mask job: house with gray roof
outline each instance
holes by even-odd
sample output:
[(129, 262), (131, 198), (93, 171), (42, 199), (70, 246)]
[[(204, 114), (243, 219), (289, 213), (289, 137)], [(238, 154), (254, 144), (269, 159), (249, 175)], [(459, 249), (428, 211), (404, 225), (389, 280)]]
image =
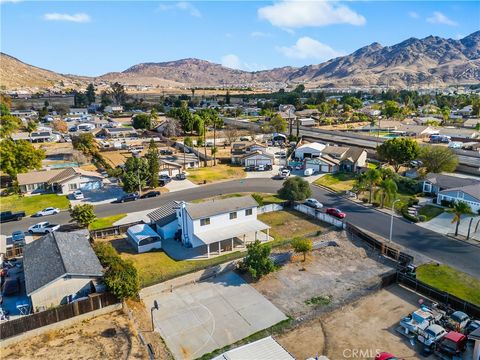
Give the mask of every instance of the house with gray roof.
[(271, 240), (269, 233), (269, 226), (257, 219), (257, 212), (258, 204), (251, 195), (221, 199), (215, 199), (204, 201), (200, 203), (172, 202), (167, 203), (147, 215), (151, 220), (151, 225), (162, 238), (162, 247), (169, 244), (168, 240), (174, 241), (173, 238), (179, 240), (184, 248), (195, 248), (205, 257), (209, 257), (214, 253), (219, 255), (223, 252), (245, 249), (246, 245), (257, 240), (264, 242)]
[(103, 277), (103, 269), (89, 241), (89, 234), (87, 229), (73, 232), (56, 232), (50, 233), (30, 243), (25, 245), (23, 262), (24, 268), (26, 293), (30, 297), (33, 309), (39, 311), (66, 303), (72, 298), (76, 298), (86, 296), (90, 293), (95, 291), (95, 286)]
[(437, 198), (437, 203), (441, 204), (442, 200), (452, 202), (456, 202), (461, 201), (466, 203), (470, 206), (471, 210), (475, 213), (479, 213), (480, 209), (480, 181), (479, 183), (460, 187), (456, 188), (452, 188), (445, 190), (439, 192)]
[(465, 186), (474, 185), (476, 184), (480, 189), (480, 181), (472, 178), (467, 178), (444, 174), (428, 173), (422, 183), (422, 191), (425, 193), (437, 194), (441, 191), (450, 189), (455, 188), (459, 188)]

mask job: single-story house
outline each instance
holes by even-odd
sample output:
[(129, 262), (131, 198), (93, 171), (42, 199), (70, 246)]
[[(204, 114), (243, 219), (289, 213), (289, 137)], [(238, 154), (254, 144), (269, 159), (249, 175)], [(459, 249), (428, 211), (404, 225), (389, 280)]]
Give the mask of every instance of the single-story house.
[(479, 183), (455, 188), (451, 188), (446, 190), (439, 191), (437, 197), (437, 204), (441, 204), (442, 200), (446, 200), (452, 202), (461, 201), (466, 202), (474, 213), (478, 213), (480, 210), (480, 181)]
[(150, 226), (160, 235), (162, 239), (173, 239), (178, 228), (177, 211), (179, 207), (179, 203), (175, 201), (170, 201), (151, 212), (147, 214), (147, 217), (150, 218), (151, 222)]
[(463, 126), (469, 128), (476, 128), (476, 126), (480, 126), (480, 118), (470, 118), (472, 119), (468, 119), (463, 122)]
[(70, 108), (68, 114), (69, 115), (87, 115), (88, 113), (88, 108)]
[(298, 121), (300, 126), (304, 126), (308, 127), (311, 126), (315, 126), (316, 124), (316, 120), (314, 118), (308, 117), (310, 118), (301, 118), (296, 121)]
[(180, 153), (169, 155), (161, 156), (159, 160), (160, 162), (160, 167), (162, 167), (162, 163), (165, 164), (175, 164), (179, 165), (183, 168), (187, 169), (192, 168), (198, 168), (200, 163), (199, 157), (193, 153)]
[(160, 235), (153, 230), (149, 225), (145, 224), (138, 224), (128, 228), (127, 233), (127, 238), (129, 242), (135, 249), (139, 253), (147, 252), (154, 249), (161, 249), (161, 239)]
[(443, 127), (438, 129), (438, 133), (441, 135), (449, 136), (453, 138), (466, 139), (475, 139), (479, 137), (480, 135), (480, 131), (479, 131), (472, 129), (459, 128), (449, 127)]
[(292, 360), (296, 359), (274, 339), (270, 336), (229, 350), (213, 359), (214, 360), (241, 360), (250, 359), (273, 360)]
[(462, 186), (476, 185), (480, 188), (480, 181), (475, 179), (442, 174), (428, 173), (422, 183), (422, 192), (426, 193), (437, 194), (441, 191), (450, 189), (464, 187)]
[(317, 158), (321, 156), (323, 151), (326, 147), (326, 145), (320, 143), (314, 142), (312, 143), (307, 143), (300, 146), (295, 149), (295, 158), (301, 159), (302, 160), (306, 158)]
[(39, 311), (66, 303), (73, 297), (82, 297), (96, 291), (96, 285), (103, 279), (103, 269), (89, 242), (89, 234), (87, 230), (71, 232), (54, 232), (46, 235), (37, 240), (25, 245), (23, 262), (24, 268), (26, 293), (30, 297), (33, 309)]
[(183, 165), (163, 159), (159, 159), (160, 166), (159, 169), (159, 173), (167, 175), (171, 177), (176, 175), (182, 172)]
[(110, 114), (119, 113), (123, 112), (123, 106), (117, 106), (114, 105), (110, 106), (106, 106), (103, 111)]
[(245, 154), (242, 158), (241, 156), (241, 163), (245, 166), (249, 166), (268, 165), (272, 166), (274, 163), (274, 156), (270, 154), (258, 150)]
[(103, 176), (97, 172), (87, 171), (79, 168), (69, 167), (64, 169), (58, 169), (43, 171), (33, 171), (28, 173), (18, 174), (17, 179), (20, 190), (23, 194), (27, 194), (51, 192), (62, 194), (69, 194), (77, 190), (91, 190), (103, 188)]
[(106, 137), (107, 138), (126, 138), (137, 137), (138, 135), (137, 130), (132, 127), (119, 127), (117, 128), (104, 128), (98, 133), (101, 135)]
[(15, 117), (22, 118), (34, 118), (38, 117), (38, 112), (33, 110), (15, 110), (10, 112), (10, 115)]
[(57, 134), (55, 134), (50, 131), (38, 131), (36, 132), (29, 133), (27, 132), (23, 132), (15, 133), (11, 135), (12, 140), (15, 142), (19, 140), (25, 140), (34, 143), (52, 142), (60, 140), (61, 136)]

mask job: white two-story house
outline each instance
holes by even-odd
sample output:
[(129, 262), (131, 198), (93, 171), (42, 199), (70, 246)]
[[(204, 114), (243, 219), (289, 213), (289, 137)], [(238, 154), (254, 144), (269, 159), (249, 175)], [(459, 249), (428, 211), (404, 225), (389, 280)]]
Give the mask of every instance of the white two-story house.
[[(205, 255), (209, 257), (212, 252), (219, 254), (223, 251), (232, 251), (237, 248), (243, 248), (249, 243), (258, 240), (264, 242), (269, 240), (269, 226), (257, 219), (257, 210), (258, 204), (251, 195), (222, 199), (215, 199), (197, 203), (176, 202), (176, 204), (167, 204), (148, 215), (152, 220), (155, 229), (163, 238), (173, 237), (172, 224), (176, 225), (176, 237), (180, 239), (183, 246), (190, 248), (196, 248), (203, 247)], [(175, 210), (175, 217), (172, 216)]]

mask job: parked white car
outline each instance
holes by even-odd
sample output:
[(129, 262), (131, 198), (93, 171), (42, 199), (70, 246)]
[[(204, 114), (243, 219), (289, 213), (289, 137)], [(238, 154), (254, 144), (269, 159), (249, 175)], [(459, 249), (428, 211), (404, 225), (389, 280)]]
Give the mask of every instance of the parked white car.
[(304, 203), (304, 205), (317, 209), (319, 209), (323, 207), (323, 204), (322, 204), (317, 200), (313, 198), (308, 198)]
[(39, 211), (34, 215), (36, 216), (44, 216), (57, 214), (61, 211), (60, 210), (59, 208), (49, 207), (44, 209), (40, 211)]
[(48, 222), (41, 222), (31, 226), (27, 229), (30, 234), (45, 234), (53, 232), (59, 229), (61, 225), (55, 224), (51, 224)]
[(290, 170), (286, 169), (282, 169), (284, 170), (281, 170), (279, 174), (281, 178), (286, 178), (290, 176)]
[(449, 142), (448, 147), (448, 148), (457, 149), (461, 149), (463, 145), (463, 143), (461, 142)]
[(425, 345), (430, 347), (431, 346), (442, 338), (447, 335), (447, 331), (441, 326), (436, 324), (431, 324), (433, 325), (428, 326), (424, 331), (419, 334), (418, 338), (419, 342), (423, 343)]
[(72, 194), (75, 200), (80, 200), (84, 199), (84, 194), (79, 190), (77, 190)]

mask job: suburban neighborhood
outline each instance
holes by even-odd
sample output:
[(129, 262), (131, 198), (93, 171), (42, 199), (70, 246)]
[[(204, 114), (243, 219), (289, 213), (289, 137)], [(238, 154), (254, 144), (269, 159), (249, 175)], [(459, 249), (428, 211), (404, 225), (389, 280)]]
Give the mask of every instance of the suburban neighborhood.
[[(6, 359), (97, 359), (226, 360), (449, 359), (480, 360), (480, 95), (478, 22), (469, 24), (479, 4), (458, 2), (456, 12), (445, 14), (450, 3), (387, 2), (369, 3), (283, 0), (269, 3), (181, 2), (137, 3), (127, 1), (108, 8), (101, 2), (91, 2), (91, 12), (82, 2), (54, 3), (2, 2), (2, 46), (0, 76), (0, 355)], [(50, 39), (43, 53), (11, 19), (31, 21), (32, 35)], [(403, 41), (377, 32), (388, 25), (413, 36)], [(333, 47), (312, 38), (328, 27)], [(217, 63), (200, 59), (215, 59), (212, 42), (226, 54)], [(49, 26), (72, 25), (54, 37)], [(53, 71), (30, 65), (22, 60), (51, 65)], [(24, 41), (35, 54), (27, 56), (18, 44)], [(158, 33), (155, 24), (169, 27), (169, 36)], [(293, 46), (279, 45), (290, 38), (299, 37)], [(170, 61), (186, 54), (203, 57)], [(98, 40), (99, 28), (109, 41)], [(139, 63), (142, 58), (166, 61)], [(420, 8), (429, 9), (424, 20)]]

